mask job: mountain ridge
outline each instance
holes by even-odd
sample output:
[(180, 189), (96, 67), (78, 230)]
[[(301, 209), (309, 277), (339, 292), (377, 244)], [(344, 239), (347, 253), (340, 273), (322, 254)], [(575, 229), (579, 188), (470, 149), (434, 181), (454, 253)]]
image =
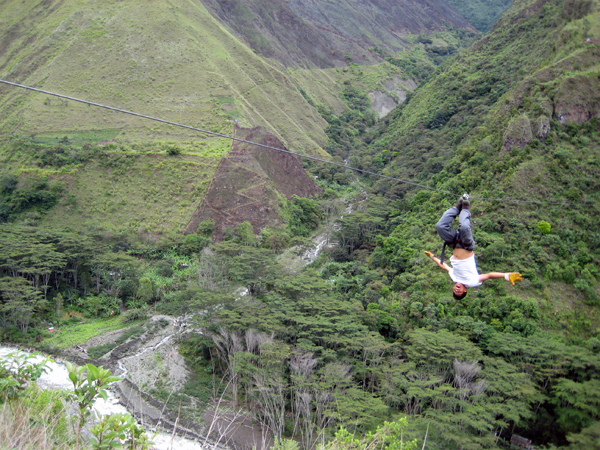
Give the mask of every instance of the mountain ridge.
[(423, 2), (417, 5), (407, 1), (393, 2), (384, 0), (375, 2), (360, 1), (351, 3), (346, 1), (319, 4), (305, 0), (262, 2), (243, 0), (236, 2), (224, 0), (203, 0), (205, 4), (227, 27), (247, 42), (249, 46), (268, 58), (274, 58), (286, 66), (295, 65), (306, 67), (307, 62), (319, 68), (347, 66), (347, 57), (359, 65), (381, 62), (382, 58), (369, 48), (378, 47), (391, 54), (405, 49), (410, 45), (409, 36), (423, 32), (445, 31), (448, 25), (469, 30), (474, 30), (464, 18), (444, 2), (436, 0)]

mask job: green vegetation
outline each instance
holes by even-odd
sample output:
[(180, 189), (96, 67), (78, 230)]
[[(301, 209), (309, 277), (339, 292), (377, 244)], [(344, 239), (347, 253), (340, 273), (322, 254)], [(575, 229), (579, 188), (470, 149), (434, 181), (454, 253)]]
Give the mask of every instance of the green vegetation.
[[(0, 18), (4, 25), (0, 31), (5, 51), (0, 56), (1, 78), (75, 97), (231, 135), (233, 124), (232, 115), (239, 119), (241, 125), (264, 125), (289, 145), (304, 151), (315, 152), (324, 140), (322, 120), (304, 100), (284, 73), (268, 64), (222, 28), (201, 4), (179, 5), (172, 11), (168, 5), (158, 4), (148, 8), (139, 5), (111, 3), (96, 8), (78, 0), (55, 8), (45, 5), (40, 7), (34, 2), (10, 1), (3, 6)], [(0, 128), (4, 137), (10, 134), (19, 134), (37, 144), (55, 144), (66, 136), (75, 145), (116, 139), (116, 147), (151, 140), (173, 140), (180, 144), (199, 138), (197, 133), (150, 122), (135, 117), (37, 93), (29, 93), (4, 86), (2, 91)], [(16, 25), (20, 32), (11, 34), (9, 30)], [(281, 129), (289, 130), (282, 136)]]
[(379, 48), (374, 48), (373, 51), (383, 57), (392, 65), (401, 68), (404, 74), (413, 79), (419, 82), (423, 82), (435, 71), (438, 66), (470, 46), (476, 39), (480, 37), (479, 33), (464, 29), (452, 27), (447, 24), (447, 31), (443, 32), (421, 33), (415, 36), (411, 36), (413, 45), (408, 49), (393, 55), (389, 55)]
[[(51, 360), (40, 358), (38, 354), (26, 355), (19, 352), (0, 357), (0, 397), (1, 401), (0, 420), (0, 444), (13, 446), (16, 442), (19, 448), (49, 448), (56, 449), (77, 448), (104, 449), (137, 448), (141, 450), (148, 449), (152, 443), (145, 434), (144, 428), (138, 425), (130, 414), (115, 414), (108, 416), (100, 416), (96, 414), (97, 423), (90, 429), (91, 435), (88, 440), (82, 437), (82, 429), (92, 416), (92, 404), (99, 398), (107, 399), (106, 386), (121, 379), (111, 375), (110, 370), (90, 364), (81, 367), (77, 367), (67, 362), (69, 378), (73, 385), (73, 391), (65, 391), (55, 390), (41, 391), (35, 383)], [(75, 403), (78, 417), (68, 414), (68, 402)]]
[[(69, 395), (76, 405), (76, 411), (78, 415), (75, 429), (76, 431), (76, 441), (79, 446), (81, 439), (81, 432), (85, 424), (92, 415), (92, 406), (97, 397), (101, 397), (106, 401), (107, 397), (107, 393), (105, 389), (108, 384), (122, 379), (115, 376), (111, 376), (110, 370), (88, 364), (84, 366), (78, 367), (66, 361), (69, 379), (73, 384), (73, 392)], [(95, 429), (102, 435), (100, 427), (104, 424), (103, 420)], [(94, 433), (96, 438), (98, 433)]]
[[(71, 145), (77, 147), (81, 147), (85, 144), (92, 144), (104, 141), (110, 141), (116, 138), (120, 130), (116, 129), (105, 129), (103, 130), (75, 131), (64, 133), (44, 133), (31, 135), (27, 140), (35, 144), (41, 144), (47, 146), (56, 146), (59, 144)], [(53, 100), (47, 99), (47, 103)]]
[[(187, 205), (164, 211), (179, 195), (171, 179), (193, 181), (201, 157), (216, 162), (225, 149), (215, 146), (206, 155), (202, 144), (154, 143), (153, 152), (142, 146), (106, 149), (80, 161), (81, 149), (67, 140), (46, 146), (27, 139), (13, 139), (4, 158), (15, 174), (2, 178), (1, 185), (6, 221), (0, 228), (0, 284), (3, 339), (32, 343), (36, 334), (46, 339), (41, 345), (66, 346), (145, 314), (149, 309), (172, 314), (194, 313), (194, 324), (203, 330), (184, 336), (181, 349), (194, 373), (184, 390), (173, 395), (157, 385), (154, 394), (187, 410), (221, 396), (233, 406), (251, 409), (253, 419), (271, 429), (279, 447), (309, 449), (327, 440), (332, 448), (398, 448), (398, 432), (409, 446), (443, 449), (508, 447), (513, 433), (533, 439), (536, 445), (566, 449), (592, 448), (598, 436), (598, 388), (600, 369), (600, 232), (600, 132), (598, 128), (598, 40), (600, 36), (597, 1), (529, 0), (513, 5), (486, 38), (454, 57), (434, 34), (415, 37), (432, 65), (445, 60), (432, 75), (418, 51), (395, 57), (403, 68), (428, 79), (392, 113), (378, 122), (370, 110), (367, 92), (382, 88), (375, 74), (399, 74), (392, 60), (370, 69), (353, 64), (312, 77), (308, 70), (289, 71), (299, 87), (294, 95), (323, 116), (310, 123), (327, 123), (325, 148), (335, 161), (433, 188), (425, 189), (391, 179), (350, 174), (340, 167), (306, 163), (306, 167), (325, 189), (322, 198), (280, 200), (285, 226), (281, 231), (267, 227), (259, 233), (243, 220), (226, 229), (224, 242), (211, 242), (217, 224), (207, 220), (185, 237), (175, 232)], [(442, 247), (433, 225), (462, 192), (470, 192), (479, 270), (521, 272), (525, 280), (515, 287), (501, 279), (488, 281), (458, 302), (452, 297), (450, 279), (422, 253)], [(299, 245), (324, 223), (328, 228), (329, 246), (313, 264), (296, 272), (276, 254), (290, 245)], [(31, 191), (26, 179), (43, 180), (44, 174), (61, 180), (76, 201), (63, 197), (46, 213), (42, 204), (17, 201)], [(266, 85), (256, 85), (239, 97), (221, 89), (212, 100), (220, 106), (265, 101)], [(102, 191), (138, 202), (124, 215), (110, 202), (97, 203)], [(72, 331), (51, 338), (42, 330), (50, 321)], [(68, 184), (77, 181), (99, 192), (91, 199)], [(131, 187), (145, 177), (153, 180), (146, 193)], [(86, 324), (72, 324), (64, 313), (85, 315)], [(68, 229), (71, 216), (86, 224), (75, 232)], [(355, 196), (349, 210), (338, 198)], [(327, 76), (335, 72), (344, 78), (339, 85)], [(64, 212), (87, 201), (85, 211)], [(150, 237), (161, 222), (166, 233)], [(34, 192), (50, 190), (50, 182)]]
[[(547, 2), (516, 6), (508, 12), (490, 36), (439, 69), (411, 98), (381, 123), (378, 130), (362, 135), (363, 145), (354, 145), (349, 157), (351, 165), (427, 185), (445, 192), (506, 200), (474, 200), (472, 209), (476, 230), (478, 264), (481, 271), (521, 271), (526, 279), (518, 289), (500, 282), (488, 282), (459, 302), (452, 300), (447, 276), (423, 257), (423, 250), (436, 250), (441, 245), (433, 227), (443, 211), (457, 201), (444, 193), (412, 189), (409, 185), (371, 177), (361, 177), (370, 186), (370, 196), (360, 210), (340, 220), (339, 245), (319, 270), (350, 299), (362, 302), (367, 324), (389, 342), (401, 345), (408, 370), (424, 370), (421, 376), (405, 372), (393, 389), (378, 391), (398, 395), (396, 406), (415, 416), (415, 432), (423, 416), (432, 420), (429, 445), (433, 448), (488, 447), (496, 444), (486, 440), (492, 430), (503, 439), (511, 437), (504, 425), (494, 428), (483, 423), (508, 419), (515, 432), (541, 443), (573, 448), (591, 443), (599, 417), (586, 415), (594, 400), (575, 406), (577, 392), (592, 388), (599, 377), (576, 361), (585, 360), (598, 364), (596, 345), (600, 328), (598, 292), (597, 224), (600, 216), (598, 192), (600, 137), (597, 126), (595, 94), (585, 90), (590, 84), (597, 88), (597, 58), (595, 46), (586, 44), (596, 37), (597, 3)], [(474, 398), (468, 408), (443, 406), (452, 388), (480, 383), (487, 387)], [(499, 401), (491, 400), (497, 393), (510, 394), (505, 381), (515, 376), (511, 384), (525, 390), (517, 394), (519, 406), (507, 398)], [(509, 200), (555, 201), (558, 205), (513, 203)], [(476, 423), (468, 415), (477, 411), (479, 432), (469, 427)], [(548, 120), (557, 109), (568, 119)], [(375, 383), (387, 384), (390, 378), (383, 374)], [(510, 406), (514, 416), (507, 410), (499, 413), (499, 405)], [(477, 347), (462, 346), (468, 341)], [(555, 369), (545, 372), (548, 363)], [(570, 97), (580, 99), (576, 106)]]
[(36, 381), (46, 370), (46, 365), (52, 360), (49, 358), (39, 358), (39, 354), (26, 355), (20, 352), (15, 353), (9, 353), (6, 358), (0, 358), (0, 399), (3, 403), (17, 398), (27, 387), (31, 383)]
[(66, 393), (55, 390), (42, 391), (35, 382), (46, 369), (49, 359), (45, 359), (35, 354), (27, 356), (19, 352), (0, 357), (0, 444), (12, 443), (19, 442), (22, 448), (53, 448), (61, 450), (71, 448), (75, 441), (67, 418), (65, 405)]
[(302, 236), (307, 237), (317, 228), (321, 221), (322, 217), (321, 209), (317, 201), (310, 199), (293, 196), (290, 203), (290, 217), (289, 224), (290, 230), (293, 236)]
[[(114, 144), (103, 146), (85, 143), (80, 148), (67, 139), (54, 146), (34, 144), (27, 140), (11, 140), (5, 158), (7, 169), (14, 168), (0, 178), (2, 189), (0, 193), (0, 222), (27, 220), (35, 224), (43, 218), (45, 223), (60, 227), (77, 225), (80, 230), (100, 227), (107, 230), (179, 231), (186, 225), (208, 187), (219, 160), (228, 148), (193, 145), (182, 148), (174, 144), (158, 143), (153, 145), (116, 148)], [(154, 180), (151, 186), (146, 185), (149, 176)]]
[(64, 186), (59, 183), (49, 185), (47, 177), (41, 177), (34, 173), (33, 176), (25, 177), (20, 181), (16, 176), (9, 174), (0, 177), (0, 223), (9, 221), (13, 217), (28, 212), (28, 218), (35, 220), (40, 218), (39, 212), (45, 212), (57, 204)]
[(125, 329), (113, 343), (102, 344), (98, 346), (89, 348), (88, 351), (88, 355), (93, 359), (98, 359), (107, 353), (125, 342), (130, 339), (135, 338), (143, 334), (147, 330), (141, 325), (132, 325)]
[[(380, 64), (324, 69), (275, 68), (227, 34), (201, 5), (178, 5), (174, 12), (165, 5), (155, 5), (150, 8), (114, 3), (92, 8), (82, 2), (73, 2), (51, 11), (47, 5), (35, 10), (35, 3), (10, 1), (1, 9), (0, 20), (6, 19), (4, 30), (17, 25), (21, 32), (14, 34), (0, 30), (7, 51), (0, 56), (1, 78), (33, 84), (41, 78), (45, 89), (230, 135), (233, 131), (234, 116), (242, 127), (262, 125), (294, 151), (329, 157), (323, 150), (327, 141), (324, 130), (328, 125), (318, 110), (338, 115), (347, 108), (347, 90), (353, 88), (365, 92), (386, 91), (385, 84), (393, 79), (424, 79), (438, 64), (472, 40), (475, 34), (449, 26), (428, 36), (427, 45), (408, 35), (410, 49)], [(0, 221), (42, 221), (55, 227), (76, 226), (81, 232), (99, 228), (110, 232), (175, 233), (185, 228), (206, 191), (222, 156), (230, 149), (229, 140), (203, 136), (198, 133), (75, 102), (4, 86), (0, 109), (0, 150), (1, 172), (23, 178), (35, 175), (60, 189), (44, 200), (48, 206), (20, 209), (0, 200)], [(35, 39), (35, 45), (28, 44), (34, 36), (52, 35), (50, 53)], [(348, 117), (356, 129), (360, 120), (372, 121), (364, 107), (359, 117)], [(90, 64), (83, 55), (94, 55), (93, 70), (82, 70)], [(174, 15), (178, 24), (173, 35), (168, 24)], [(327, 149), (332, 156), (343, 151), (338, 144), (337, 149)], [(75, 10), (84, 17), (80, 22), (73, 19)], [(396, 60), (407, 60), (407, 64), (394, 64)], [(146, 186), (150, 176), (155, 183)]]
[(472, 0), (468, 1), (448, 0), (449, 4), (463, 15), (469, 22), (473, 26), (480, 31), (485, 32), (489, 31), (512, 3), (512, 0)]
[(56, 335), (44, 340), (44, 344), (51, 347), (62, 348), (71, 347), (85, 342), (92, 337), (110, 331), (117, 330), (124, 327), (123, 321), (123, 317), (119, 316), (108, 319), (97, 319), (91, 323), (86, 323), (69, 326), (68, 322), (64, 324), (62, 328), (58, 331)]

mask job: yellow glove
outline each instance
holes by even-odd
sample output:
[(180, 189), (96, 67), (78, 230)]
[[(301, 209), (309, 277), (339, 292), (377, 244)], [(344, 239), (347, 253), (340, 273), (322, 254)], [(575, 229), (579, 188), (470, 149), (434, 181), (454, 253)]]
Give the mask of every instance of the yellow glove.
[(505, 276), (508, 281), (510, 281), (513, 286), (514, 286), (516, 281), (522, 281), (522, 275), (519, 273), (507, 273), (506, 276)]
[(426, 255), (428, 257), (432, 259), (436, 256), (432, 253), (428, 251), (424, 251), (424, 252)]

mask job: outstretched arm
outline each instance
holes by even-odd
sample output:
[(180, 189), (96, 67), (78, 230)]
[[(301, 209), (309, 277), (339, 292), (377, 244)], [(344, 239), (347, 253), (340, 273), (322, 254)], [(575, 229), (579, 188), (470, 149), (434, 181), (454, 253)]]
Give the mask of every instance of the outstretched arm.
[(514, 286), (516, 281), (522, 281), (522, 275), (519, 273), (510, 273), (490, 272), (492, 273), (481, 274), (478, 281), (483, 282), (489, 279), (499, 279), (503, 278), (510, 282)]
[(432, 253), (427, 251), (425, 251), (425, 254), (431, 259), (442, 269), (449, 272), (451, 268), (444, 263), (442, 264), (440, 260)]

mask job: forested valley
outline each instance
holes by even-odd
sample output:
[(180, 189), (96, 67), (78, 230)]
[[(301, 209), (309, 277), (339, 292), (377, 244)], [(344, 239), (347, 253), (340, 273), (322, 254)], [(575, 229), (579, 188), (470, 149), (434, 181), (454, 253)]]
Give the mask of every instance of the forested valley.
[[(486, 36), (466, 50), (440, 64), (404, 102), (381, 120), (372, 112), (368, 95), (348, 81), (342, 88), (346, 110), (340, 115), (302, 93), (327, 123), (325, 151), (337, 162), (387, 178), (308, 159), (302, 164), (321, 189), (319, 196), (278, 198), (283, 224), (256, 231), (248, 221), (225, 230), (223, 240), (214, 239), (215, 222), (203, 220), (194, 234), (158, 233), (45, 226), (44, 217), (59, 201), (76, 203), (59, 179), (33, 170), (20, 174), (4, 173), (0, 178), (0, 340), (58, 354), (100, 332), (128, 327), (133, 330), (154, 314), (190, 317), (190, 330), (181, 336), (180, 349), (192, 374), (177, 394), (155, 385), (151, 393), (175, 410), (200, 408), (220, 398), (233, 410), (242, 409), (268, 428), (278, 449), (313, 449), (323, 444), (332, 449), (404, 448), (449, 449), (510, 448), (514, 434), (532, 440), (537, 449), (600, 449), (600, 71), (600, 8), (597, 0), (524, 0), (513, 4)], [(455, 301), (449, 277), (426, 257), (423, 251), (442, 251), (434, 224), (464, 191), (470, 193), (479, 272), (520, 272), (524, 279), (514, 286), (503, 280), (491, 280)], [(116, 157), (100, 144), (38, 144), (13, 136), (5, 145), (5, 160), (26, 154), (41, 167), (54, 170), (90, 161), (124, 174), (133, 163), (127, 155)], [(326, 243), (316, 259), (301, 269), (287, 263), (315, 245), (311, 237), (326, 233)], [(89, 357), (96, 360), (119, 344), (109, 343), (88, 349)], [(171, 147), (171, 157), (181, 157), (186, 148)]]

